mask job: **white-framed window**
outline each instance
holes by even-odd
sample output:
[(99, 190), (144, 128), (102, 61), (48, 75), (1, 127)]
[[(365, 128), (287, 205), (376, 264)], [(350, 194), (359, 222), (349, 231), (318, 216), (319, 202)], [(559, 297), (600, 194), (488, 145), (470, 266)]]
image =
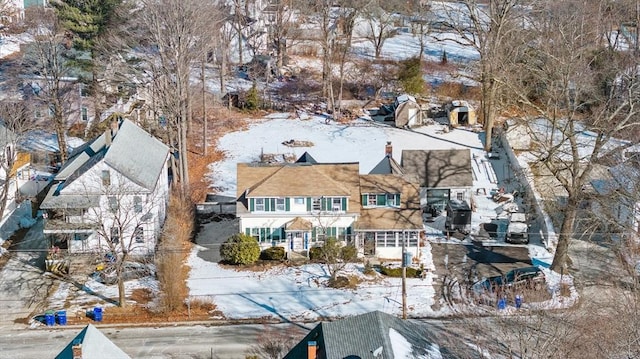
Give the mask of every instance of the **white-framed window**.
[(120, 237), (120, 231), (119, 227), (111, 227), (110, 232), (110, 239), (112, 243), (117, 244), (119, 243)]
[(85, 84), (80, 83), (79, 85), (79, 89), (80, 97), (84, 98), (89, 96), (89, 87)]
[(255, 201), (255, 211), (265, 211), (265, 199), (263, 198), (256, 198)]
[(144, 242), (144, 228), (140, 225), (139, 225), (135, 228), (134, 233), (134, 238), (135, 242), (140, 243)]
[(141, 213), (142, 211), (142, 198), (139, 196), (134, 196), (134, 211), (137, 213)]
[(376, 206), (377, 204), (377, 196), (375, 195), (370, 194), (368, 195), (367, 204), (369, 206)]
[(108, 198), (109, 208), (111, 212), (116, 212), (116, 211), (118, 208), (118, 201), (116, 197), (114, 196), (108, 196)]
[(320, 211), (322, 207), (321, 206), (321, 198), (313, 198), (312, 201), (312, 210), (315, 211)]
[(108, 170), (102, 170), (101, 175), (102, 184), (105, 186), (109, 186), (111, 184), (110, 179), (110, 171)]
[(295, 204), (298, 205), (303, 205), (305, 202), (304, 198), (295, 198), (294, 201)]
[(87, 107), (82, 107), (81, 110), (81, 115), (82, 121), (88, 121), (88, 111)]
[(285, 199), (283, 198), (276, 198), (275, 201), (276, 208), (274, 209), (277, 211), (285, 211)]
[(461, 201), (465, 199), (464, 197), (464, 193), (460, 192), (459, 191), (456, 195), (456, 198)]
[(386, 202), (387, 206), (397, 206), (400, 204), (396, 203), (396, 195), (394, 194), (387, 194), (386, 197)]
[(332, 197), (332, 210), (335, 211), (341, 211), (342, 209), (342, 198), (338, 197), (334, 197), (333, 199)]

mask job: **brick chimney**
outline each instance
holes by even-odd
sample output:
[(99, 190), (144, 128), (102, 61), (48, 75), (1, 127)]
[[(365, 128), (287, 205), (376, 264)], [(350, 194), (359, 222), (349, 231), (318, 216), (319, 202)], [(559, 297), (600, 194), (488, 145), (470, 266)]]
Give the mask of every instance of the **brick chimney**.
[(83, 359), (82, 350), (82, 344), (80, 343), (74, 343), (72, 346), (72, 351), (73, 359)]
[(392, 156), (393, 148), (391, 142), (392, 141), (387, 141), (386, 145), (385, 146), (385, 156), (391, 158)]
[(317, 359), (317, 345), (316, 341), (308, 341), (308, 354), (307, 359)]

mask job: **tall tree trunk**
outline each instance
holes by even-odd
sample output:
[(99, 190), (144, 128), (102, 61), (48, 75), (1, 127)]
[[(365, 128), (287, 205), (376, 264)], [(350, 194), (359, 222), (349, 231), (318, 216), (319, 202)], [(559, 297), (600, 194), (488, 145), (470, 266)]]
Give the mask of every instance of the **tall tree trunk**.
[(575, 195), (570, 194), (564, 212), (564, 216), (559, 235), (554, 258), (550, 269), (557, 273), (564, 273), (568, 262), (568, 251), (570, 242), (573, 236), (575, 221), (578, 210), (578, 201), (575, 197)]
[(205, 64), (205, 59), (203, 56), (201, 72), (202, 90), (202, 101), (203, 123), (203, 155), (207, 157), (207, 122), (206, 99), (206, 87)]
[(62, 110), (59, 104), (54, 104), (54, 112), (55, 116), (54, 121), (54, 129), (57, 137), (57, 141), (59, 149), (61, 163), (65, 163), (68, 158), (68, 154), (66, 138), (66, 130), (64, 126), (65, 120), (64, 122)]

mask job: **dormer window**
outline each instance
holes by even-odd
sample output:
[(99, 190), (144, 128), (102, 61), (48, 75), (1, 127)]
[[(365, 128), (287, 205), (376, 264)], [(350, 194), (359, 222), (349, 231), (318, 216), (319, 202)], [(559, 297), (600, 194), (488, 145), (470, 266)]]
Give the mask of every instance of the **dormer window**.
[(265, 211), (265, 199), (263, 198), (256, 198), (255, 201), (255, 211)]

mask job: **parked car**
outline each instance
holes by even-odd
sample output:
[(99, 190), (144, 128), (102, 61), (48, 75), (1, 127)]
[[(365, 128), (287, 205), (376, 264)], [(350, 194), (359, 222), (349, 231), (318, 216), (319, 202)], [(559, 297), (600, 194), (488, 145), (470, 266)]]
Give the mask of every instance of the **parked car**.
[(545, 280), (544, 272), (539, 267), (529, 267), (517, 268), (509, 271), (504, 275), (490, 277), (478, 282), (473, 285), (473, 291), (476, 293), (489, 292), (493, 292), (507, 288), (521, 286), (523, 285), (532, 288), (538, 288)]
[(505, 241), (511, 243), (525, 244), (529, 243), (529, 239), (528, 235), (529, 227), (527, 222), (527, 218), (525, 213), (512, 213), (510, 216), (510, 220), (508, 225), (507, 230)]
[[(150, 276), (155, 276), (155, 271), (151, 265), (138, 262), (124, 262), (122, 270), (122, 276), (124, 281), (132, 280)], [(117, 283), (116, 268), (112, 265), (94, 273), (94, 279), (99, 282), (104, 284), (111, 285)]]

